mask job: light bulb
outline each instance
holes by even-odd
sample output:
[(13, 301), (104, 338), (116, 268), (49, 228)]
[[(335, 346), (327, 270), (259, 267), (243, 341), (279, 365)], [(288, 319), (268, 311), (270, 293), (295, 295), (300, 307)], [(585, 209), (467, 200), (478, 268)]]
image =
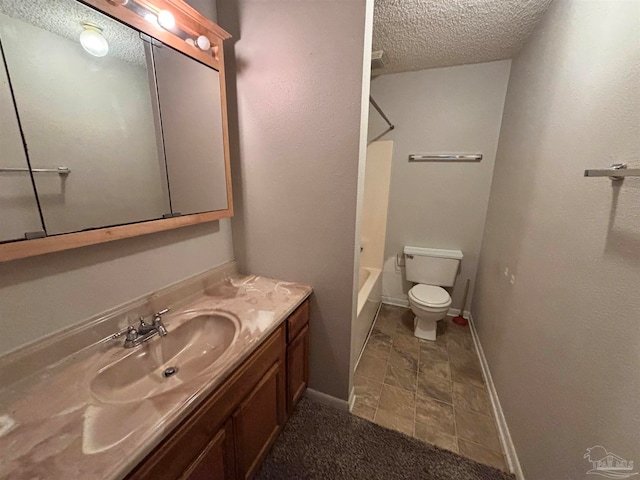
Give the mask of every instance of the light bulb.
[(199, 48), (204, 51), (208, 51), (211, 46), (210, 40), (206, 37), (206, 36), (202, 35), (197, 38), (196, 43), (198, 47)]
[(175, 24), (175, 19), (173, 15), (170, 11), (166, 10), (162, 10), (158, 12), (158, 21), (159, 25), (165, 29), (170, 30), (174, 28)]
[(97, 57), (104, 57), (109, 52), (109, 46), (107, 41), (102, 34), (102, 30), (98, 26), (88, 23), (83, 23), (82, 25), (84, 29), (79, 38), (82, 47), (90, 54)]
[(155, 27), (160, 28), (160, 26), (158, 22), (158, 17), (155, 15), (151, 13), (147, 13), (144, 17), (144, 19), (155, 26)]

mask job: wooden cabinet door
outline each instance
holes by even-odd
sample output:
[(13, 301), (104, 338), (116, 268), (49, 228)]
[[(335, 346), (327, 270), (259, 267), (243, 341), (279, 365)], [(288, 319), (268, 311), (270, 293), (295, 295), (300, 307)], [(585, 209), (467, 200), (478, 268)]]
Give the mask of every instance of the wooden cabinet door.
[(286, 420), (286, 382), (285, 373), (286, 327), (284, 323), (267, 339), (213, 392), (177, 427), (127, 476), (126, 480), (227, 480), (250, 477), (259, 468), (260, 462)]
[(285, 380), (282, 362), (278, 361), (267, 372), (233, 415), (234, 435), (236, 445), (237, 467), (238, 479), (249, 479), (253, 477), (285, 421), (286, 413)]
[(235, 480), (235, 449), (233, 439), (233, 431), (231, 419), (229, 420), (186, 471), (180, 480)]
[(309, 356), (309, 328), (307, 324), (288, 346), (287, 351), (287, 408), (289, 415), (291, 413), (307, 387), (309, 374), (308, 360)]

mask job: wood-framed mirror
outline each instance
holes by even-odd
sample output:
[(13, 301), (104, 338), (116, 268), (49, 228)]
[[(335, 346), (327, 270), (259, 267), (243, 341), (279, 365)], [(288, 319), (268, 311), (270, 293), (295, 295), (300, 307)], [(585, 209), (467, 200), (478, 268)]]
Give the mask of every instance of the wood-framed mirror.
[(0, 0), (0, 261), (7, 261), (217, 220), (233, 216), (228, 135), (223, 43), (230, 35), (181, 0), (50, 0), (45, 9), (39, 0)]

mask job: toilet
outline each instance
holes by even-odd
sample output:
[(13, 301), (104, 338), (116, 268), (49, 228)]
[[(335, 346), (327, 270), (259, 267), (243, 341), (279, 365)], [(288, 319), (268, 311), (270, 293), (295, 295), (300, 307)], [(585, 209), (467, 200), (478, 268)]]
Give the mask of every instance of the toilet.
[(443, 287), (453, 287), (455, 282), (463, 255), (462, 251), (425, 248), (405, 246), (404, 251), (406, 270), (406, 279), (416, 284), (409, 290), (408, 297), (411, 309), (415, 316), (414, 323), (414, 335), (418, 338), (435, 341), (436, 337), (437, 321), (445, 318), (452, 301), (450, 295)]

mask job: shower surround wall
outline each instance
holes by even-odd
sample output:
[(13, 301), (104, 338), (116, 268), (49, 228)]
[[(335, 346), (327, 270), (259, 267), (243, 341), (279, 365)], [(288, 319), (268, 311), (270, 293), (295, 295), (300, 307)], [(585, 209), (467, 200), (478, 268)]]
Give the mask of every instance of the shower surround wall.
[(393, 151), (393, 141), (376, 141), (369, 145), (367, 149), (365, 172), (363, 207), (361, 223), (361, 249), (360, 266), (368, 268), (381, 269), (383, 264), (389, 196), (391, 167)]
[[(583, 178), (584, 168), (604, 168), (617, 161), (640, 167), (640, 2), (604, 2), (565, 0), (553, 3), (541, 24), (517, 57), (513, 60), (472, 312), (510, 432), (527, 480), (586, 478), (593, 464), (583, 457), (595, 444), (635, 464), (634, 473), (640, 465), (640, 184), (640, 178), (632, 177), (614, 185), (608, 178)], [(503, 274), (506, 267), (516, 276), (512, 285)]]
[(377, 141), (368, 145), (366, 159), (363, 193), (363, 203), (360, 224), (360, 244), (361, 250), (359, 275), (358, 282), (357, 317), (352, 327), (352, 362), (357, 359), (363, 347), (381, 301), (382, 280), (381, 275), (383, 263), (390, 181), (390, 175), (393, 147), (393, 141)]
[[(404, 269), (396, 267), (396, 254), (401, 253), (404, 245), (463, 250), (462, 269), (453, 292), (452, 308), (461, 308), (465, 279), (470, 277), (473, 288), (482, 237), (510, 67), (510, 60), (381, 76), (371, 82), (372, 95), (397, 128), (383, 138), (393, 140), (394, 144), (383, 277), (383, 301), (408, 306), (407, 293), (412, 284), (405, 282)], [(467, 163), (408, 162), (408, 156), (415, 153), (483, 153), (483, 161)], [(372, 108), (370, 112), (369, 138), (375, 137), (387, 127)]]

